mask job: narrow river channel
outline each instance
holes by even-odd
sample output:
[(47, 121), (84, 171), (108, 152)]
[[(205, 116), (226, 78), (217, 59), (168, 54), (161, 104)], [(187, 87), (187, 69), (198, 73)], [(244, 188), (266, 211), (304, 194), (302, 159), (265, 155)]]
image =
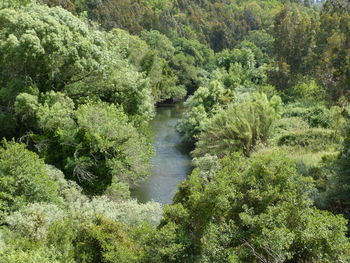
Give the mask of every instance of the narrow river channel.
[(181, 141), (180, 134), (176, 131), (176, 126), (184, 111), (182, 104), (162, 106), (157, 108), (157, 114), (155, 118), (150, 124), (154, 134), (154, 146), (156, 151), (156, 155), (152, 160), (152, 173), (150, 177), (133, 191), (133, 195), (142, 203), (152, 200), (164, 204), (168, 204), (172, 202), (172, 199), (176, 192), (178, 184), (184, 181), (191, 169), (191, 161), (189, 156), (185, 149), (181, 145)]

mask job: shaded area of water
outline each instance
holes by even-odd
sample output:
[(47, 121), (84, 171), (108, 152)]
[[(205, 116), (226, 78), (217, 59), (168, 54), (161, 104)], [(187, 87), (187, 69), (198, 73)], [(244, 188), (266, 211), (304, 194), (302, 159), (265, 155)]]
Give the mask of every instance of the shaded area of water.
[(154, 134), (154, 146), (156, 151), (156, 155), (152, 160), (152, 173), (150, 177), (133, 191), (133, 195), (141, 202), (146, 202), (152, 200), (164, 204), (168, 204), (172, 202), (172, 199), (176, 192), (178, 184), (184, 181), (191, 169), (191, 161), (189, 156), (184, 148), (181, 144), (180, 134), (176, 131), (176, 126), (183, 113), (183, 108), (182, 104), (177, 104), (173, 105), (170, 105), (158, 107), (156, 118), (150, 123)]

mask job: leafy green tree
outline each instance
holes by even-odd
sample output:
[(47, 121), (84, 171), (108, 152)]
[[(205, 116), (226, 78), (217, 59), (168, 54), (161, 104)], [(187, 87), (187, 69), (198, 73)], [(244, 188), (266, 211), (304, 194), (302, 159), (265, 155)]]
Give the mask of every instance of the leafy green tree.
[(221, 161), (222, 168), (212, 177), (203, 179), (203, 174), (196, 168), (191, 175), (182, 185), (174, 200), (175, 204), (166, 211), (163, 226), (174, 223), (187, 233), (191, 246), (183, 257), (195, 256), (198, 262), (299, 262), (303, 260), (309, 262), (345, 262), (349, 260), (349, 241), (346, 235), (346, 220), (341, 216), (335, 216), (328, 212), (318, 210), (311, 206), (310, 195), (313, 190), (312, 179), (299, 174), (293, 161), (289, 160), (283, 152), (274, 149), (256, 154), (247, 160), (236, 155), (231, 158), (227, 157)]
[(185, 86), (189, 94), (193, 94), (196, 89), (203, 83), (203, 80), (210, 70), (211, 71), (214, 65), (214, 55), (213, 51), (204, 45), (197, 41), (193, 39), (188, 39), (180, 37), (174, 37), (173, 44), (176, 50), (174, 58), (170, 61), (170, 65), (174, 70), (179, 79), (179, 84)]
[(29, 203), (38, 201), (49, 202), (59, 202), (58, 195), (58, 185), (49, 175), (43, 160), (38, 157), (38, 155), (26, 149), (25, 145), (12, 142), (3, 141), (2, 146), (0, 149), (0, 221), (3, 222), (5, 216), (11, 212), (19, 209)]
[(254, 52), (249, 48), (243, 47), (232, 51), (224, 50), (223, 52), (216, 54), (217, 65), (220, 67), (212, 71), (206, 84), (197, 89), (195, 93), (187, 99), (185, 104), (187, 108), (183, 118), (178, 125), (179, 131), (183, 134), (185, 142), (193, 143), (196, 141), (199, 134), (203, 129), (209, 119), (222, 107), (224, 107), (231, 102), (240, 97), (245, 97), (248, 93), (255, 92), (269, 92), (271, 97), (275, 94), (272, 87), (272, 93), (270, 87), (266, 86), (266, 69), (264, 65), (257, 65)]
[(170, 39), (156, 30), (151, 30), (149, 31), (143, 31), (140, 36), (151, 48), (159, 51), (159, 55), (168, 61), (170, 61), (172, 58), (176, 50), (172, 43)]
[[(102, 62), (101, 49), (97, 41), (98, 36), (93, 34), (89, 34), (89, 30), (86, 24), (66, 11), (60, 8), (49, 9), (48, 7), (36, 5), (31, 5), (23, 9), (16, 10), (10, 9), (4, 9), (0, 11), (0, 22), (2, 30), (0, 43), (1, 47), (1, 51), (0, 55), (1, 63), (7, 65), (1, 69), (1, 84), (20, 78), (24, 85), (34, 83), (38, 84), (40, 90), (44, 90), (51, 86), (60, 89), (68, 83), (74, 83), (101, 69), (98, 64)], [(90, 39), (86, 36), (90, 35)]]
[(5, 8), (19, 8), (27, 5), (31, 3), (33, 1), (29, 0), (3, 0), (0, 4), (0, 9)]
[(141, 247), (129, 237), (127, 231), (123, 225), (101, 218), (99, 218), (91, 225), (87, 225), (79, 234), (76, 241), (77, 246), (76, 249), (77, 252), (76, 257), (77, 261), (99, 262), (104, 263), (121, 262), (125, 263), (140, 262), (140, 260), (142, 253)]
[(312, 10), (303, 8), (299, 6), (287, 4), (275, 17), (274, 32), (274, 52), (276, 59), (276, 63), (275, 68), (271, 74), (271, 80), (281, 89), (287, 88), (294, 84), (299, 74), (305, 74), (311, 67), (309, 56), (311, 55), (311, 49), (315, 43), (315, 37), (317, 25), (317, 15)]
[[(195, 258), (194, 256), (186, 256), (189, 247), (190, 241), (184, 229), (180, 226), (173, 223), (168, 223), (155, 231), (145, 227), (137, 229), (133, 229), (132, 234), (133, 237), (140, 241), (144, 250), (144, 255), (143, 262), (157, 263), (158, 262), (194, 262)], [(191, 261), (187, 261), (188, 258)]]
[(325, 91), (322, 87), (319, 86), (315, 80), (307, 80), (298, 83), (290, 89), (285, 92), (287, 97), (290, 99), (288, 100), (301, 101), (306, 103), (322, 103), (322, 101), (324, 101), (326, 96)]
[(6, 222), (14, 232), (16, 232), (32, 240), (41, 241), (47, 241), (48, 233), (50, 226), (54, 224), (59, 221), (61, 221), (66, 217), (66, 213), (55, 205), (46, 203), (30, 203), (30, 204), (6, 217)]
[[(0, 68), (0, 102), (2, 106), (0, 110), (0, 119), (5, 129), (1, 136), (21, 136), (20, 120), (14, 119), (14, 102), (17, 95), (22, 92), (34, 95), (52, 90), (63, 92), (73, 99), (75, 104), (84, 103), (88, 97), (122, 105), (127, 114), (140, 116), (148, 121), (154, 114), (154, 101), (149, 79), (126, 59), (122, 47), (125, 43), (114, 32), (106, 33), (100, 32), (90, 27), (83, 21), (61, 8), (50, 8), (34, 4), (17, 10), (13, 9), (0, 9), (0, 25), (2, 29), (0, 37), (0, 63), (7, 66)], [(152, 72), (156, 72), (153, 80), (163, 73), (163, 65), (160, 61)], [(144, 46), (148, 46), (139, 39), (135, 43), (142, 42)], [(154, 84), (156, 91), (159, 87)], [(172, 87), (171, 80), (168, 84)], [(142, 50), (142, 45), (138, 48)]]
[(326, 1), (320, 15), (320, 25), (317, 31), (315, 54), (316, 59), (314, 60), (315, 66), (316, 76), (325, 87), (329, 95), (333, 100), (349, 94), (349, 80), (350, 78), (349, 71), (350, 49), (348, 44), (350, 35), (347, 24), (348, 25), (350, 21), (350, 6), (348, 1), (340, 0), (335, 1)]
[(244, 47), (240, 49), (234, 49), (230, 52), (224, 52), (220, 54), (219, 55), (217, 59), (218, 60), (217, 64), (221, 67), (225, 67), (228, 70), (230, 68), (231, 64), (239, 63), (243, 68), (247, 70), (252, 69), (256, 66), (255, 55), (251, 49), (249, 48)]
[(135, 67), (139, 72), (143, 72), (148, 79), (149, 79), (152, 90), (153, 99), (157, 102), (163, 101), (167, 99), (175, 98), (176, 99), (181, 98), (186, 94), (183, 86), (177, 86), (177, 77), (169, 65), (169, 61), (173, 55), (175, 51), (171, 41), (165, 36), (159, 33), (158, 31), (144, 32), (141, 36), (143, 40), (136, 36), (132, 36), (126, 31), (118, 29), (113, 29), (109, 37), (109, 40), (122, 50), (119, 52), (124, 55)]
[(147, 176), (149, 172), (149, 159), (152, 154), (152, 148), (147, 137), (136, 129), (133, 122), (128, 117), (121, 108), (111, 104), (100, 102), (88, 102), (80, 106), (75, 111), (73, 101), (62, 93), (56, 93), (52, 91), (38, 97), (29, 94), (23, 93), (18, 96), (15, 105), (16, 113), (23, 118), (22, 123), (26, 126), (32, 126), (31, 141), (35, 144), (36, 148), (48, 163), (52, 164), (65, 171), (67, 178), (75, 180), (86, 189), (95, 192), (102, 192), (111, 184), (114, 177), (120, 182), (128, 183), (129, 187)]
[(246, 48), (244, 49), (249, 49), (253, 52), (256, 63), (255, 63), (257, 67), (268, 63), (271, 61), (271, 57), (265, 53), (257, 46), (252, 42), (246, 40), (241, 42), (240, 43), (237, 47), (238, 47), (241, 49)]
[(74, 149), (74, 154), (70, 156), (66, 159), (65, 168), (69, 170), (73, 176), (84, 180), (84, 175), (96, 175), (101, 181), (102, 185), (109, 184), (112, 177), (115, 176), (121, 181), (129, 183), (131, 185), (147, 176), (149, 172), (149, 158), (152, 152), (152, 148), (147, 139), (138, 132), (121, 109), (113, 105), (109, 105), (104, 103), (90, 103), (81, 106), (76, 110), (77, 125), (76, 130), (70, 131), (61, 131), (61, 145), (64, 147), (73, 135), (76, 142)]
[(0, 252), (0, 256), (3, 263), (34, 263), (38, 262), (57, 263), (61, 262), (58, 256), (54, 250), (55, 249), (43, 247), (38, 247), (38, 248), (30, 250), (16, 249), (10, 248), (5, 250), (1, 250)]
[[(185, 0), (181, 1), (157, 0), (142, 1), (132, 0), (110, 0), (102, 1), (91, 0), (87, 1), (83, 0), (40, 0), (39, 2), (53, 6), (59, 5), (74, 13), (79, 13), (86, 12), (88, 18), (96, 22), (108, 31), (114, 28), (120, 28), (126, 30), (135, 35), (139, 35), (146, 30), (156, 30), (170, 37), (175, 35), (189, 39), (195, 39), (208, 46), (217, 52), (227, 48), (231, 48), (238, 43), (252, 30), (270, 29), (273, 22), (273, 17), (283, 6), (284, 0), (268, 0), (258, 1), (254, 0), (242, 1), (212, 1), (208, 0), (194, 1)], [(292, 1), (299, 3), (304, 1)]]
[(272, 55), (273, 51), (274, 39), (272, 35), (268, 33), (264, 30), (251, 30), (245, 38), (245, 40), (250, 42), (252, 43), (261, 50), (264, 54), (271, 55)]
[(185, 104), (188, 109), (183, 118), (179, 123), (178, 128), (183, 135), (185, 141), (189, 142), (193, 142), (194, 138), (203, 130), (207, 120), (213, 113), (218, 105), (220, 105), (220, 101), (224, 100), (224, 96), (227, 92), (223, 86), (219, 81), (214, 80), (206, 87), (201, 87), (196, 91), (194, 95), (189, 97)]

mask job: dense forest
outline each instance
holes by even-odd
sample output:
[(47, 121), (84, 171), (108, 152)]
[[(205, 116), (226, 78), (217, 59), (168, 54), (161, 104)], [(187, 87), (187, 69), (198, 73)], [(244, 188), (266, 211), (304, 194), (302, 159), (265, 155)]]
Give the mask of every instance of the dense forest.
[[(346, 0), (311, 1), (306, 0), (1, 0), (0, 8), (0, 263), (172, 263), (350, 263), (350, 97), (350, 2)], [(179, 186), (171, 204), (165, 205), (152, 201), (140, 203), (131, 195), (131, 190), (150, 175), (151, 159), (155, 154), (149, 122), (153, 119), (159, 103), (175, 103), (183, 100), (186, 109), (177, 128), (192, 157), (193, 170)]]

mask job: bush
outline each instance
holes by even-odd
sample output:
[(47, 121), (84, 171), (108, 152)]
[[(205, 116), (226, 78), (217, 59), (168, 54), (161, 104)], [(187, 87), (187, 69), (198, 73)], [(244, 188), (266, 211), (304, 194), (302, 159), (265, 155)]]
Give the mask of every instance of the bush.
[(25, 145), (13, 142), (8, 142), (4, 141), (2, 147), (0, 147), (0, 222), (3, 222), (4, 217), (11, 212), (19, 209), (32, 202), (59, 202), (58, 185), (49, 175), (43, 160), (38, 157), (38, 155), (26, 149)]
[(306, 147), (311, 150), (316, 151), (325, 150), (327, 147), (334, 146), (338, 141), (333, 130), (317, 128), (308, 129), (304, 130), (294, 131), (281, 135), (278, 140), (278, 145), (281, 146), (285, 145), (286, 146), (291, 146), (296, 147), (294, 146)]
[(316, 82), (317, 81), (311, 80), (310, 81), (302, 82), (299, 83), (286, 91), (287, 95), (291, 98), (288, 98), (293, 101), (300, 101), (316, 103), (321, 103), (325, 98), (326, 97), (325, 90), (318, 86)]
[(91, 210), (95, 216), (101, 215), (106, 218), (115, 222), (119, 222), (129, 226), (137, 226), (147, 222), (152, 226), (155, 227), (159, 224), (162, 216), (162, 208), (160, 204), (155, 202), (149, 202), (145, 204), (140, 204), (135, 200), (131, 200), (120, 202), (115, 202), (111, 201), (104, 197), (96, 197), (90, 202), (86, 208)]
[(86, 225), (79, 234), (76, 241), (76, 258), (78, 262), (90, 262), (113, 263), (115, 262), (126, 263), (140, 262), (142, 250), (128, 235), (127, 229), (124, 225), (102, 218), (95, 219), (93, 224)]
[(7, 217), (6, 218), (6, 223), (11, 227), (9, 228), (18, 233), (31, 239), (42, 241), (46, 240), (48, 232), (50, 226), (56, 222), (63, 220), (67, 215), (66, 213), (55, 205), (51, 204), (41, 203), (32, 203)]
[(329, 128), (331, 123), (332, 123), (332, 116), (330, 110), (325, 107), (326, 106), (321, 105), (309, 106), (305, 106), (298, 104), (291, 104), (287, 106), (284, 113), (284, 117), (299, 117), (303, 119), (305, 121), (312, 127), (316, 127)]
[(43, 247), (42, 247), (30, 250), (16, 249), (11, 248), (4, 250), (0, 250), (0, 253), (1, 263), (36, 263), (40, 262), (51, 263), (59, 263), (63, 262), (59, 260), (59, 256), (56, 253), (55, 249), (51, 248)]
[(304, 130), (309, 129), (309, 124), (301, 118), (299, 117), (286, 117), (278, 120), (273, 124), (272, 131), (273, 137), (283, 134), (287, 132), (300, 131)]
[(211, 119), (209, 121), (204, 130), (200, 135), (193, 154), (195, 157), (204, 156), (205, 154), (216, 155), (222, 157), (230, 153), (242, 151), (247, 156), (257, 143), (266, 143), (269, 136), (271, 126), (273, 122), (277, 117), (277, 113), (270, 103), (265, 94), (254, 94), (252, 97), (245, 101), (235, 103), (228, 106), (228, 108), (220, 111)]
[(178, 125), (179, 132), (183, 135), (183, 139), (187, 142), (193, 143), (196, 137), (203, 129), (206, 124), (207, 118), (212, 116), (217, 108), (222, 104), (222, 101), (225, 97), (226, 90), (225, 89), (221, 82), (216, 80), (209, 83), (208, 87), (201, 87), (191, 96), (188, 99), (185, 103), (187, 109), (182, 119)]

